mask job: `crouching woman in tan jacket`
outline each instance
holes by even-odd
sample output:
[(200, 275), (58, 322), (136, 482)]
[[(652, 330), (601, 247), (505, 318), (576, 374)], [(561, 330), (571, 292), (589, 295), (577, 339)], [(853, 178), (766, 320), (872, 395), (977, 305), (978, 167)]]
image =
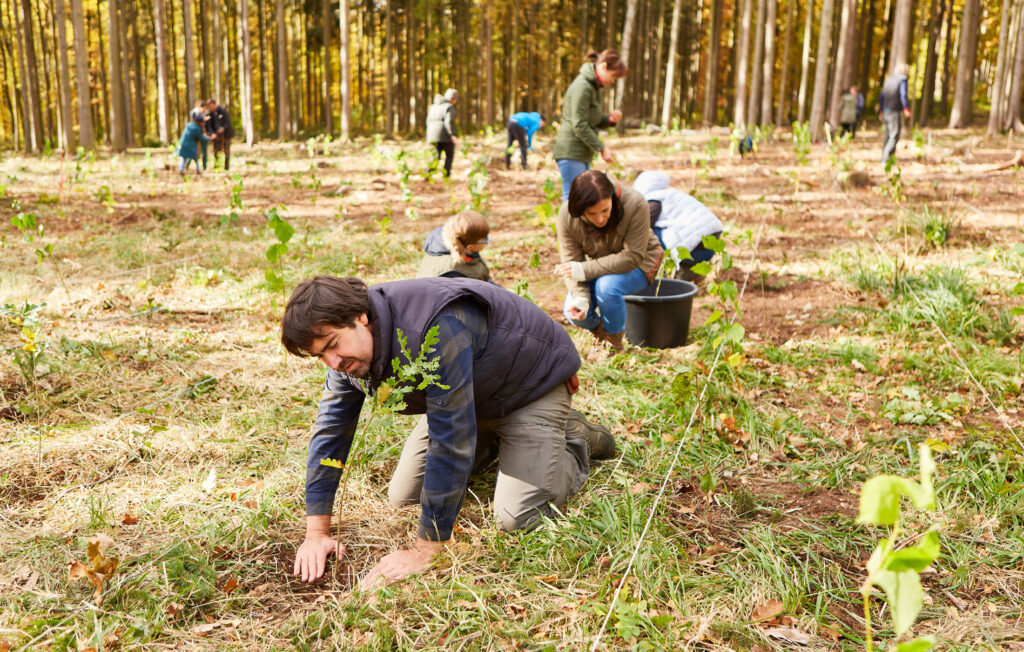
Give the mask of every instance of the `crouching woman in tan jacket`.
[(589, 169), (573, 181), (567, 202), (562, 205), (557, 224), (561, 263), (555, 267), (556, 274), (564, 278), (568, 292), (563, 313), (573, 324), (591, 331), (597, 339), (609, 342), (615, 350), (622, 349), (626, 317), (624, 296), (643, 289), (654, 279), (664, 251), (650, 226), (650, 211), (642, 194), (620, 184), (601, 171)]

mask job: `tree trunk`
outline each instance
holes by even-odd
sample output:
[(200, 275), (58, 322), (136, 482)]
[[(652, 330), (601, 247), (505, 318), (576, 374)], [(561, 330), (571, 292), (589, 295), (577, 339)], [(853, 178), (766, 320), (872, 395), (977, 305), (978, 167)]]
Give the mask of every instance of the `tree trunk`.
[(735, 90), (733, 123), (738, 128), (744, 128), (746, 124), (746, 108), (748, 88), (748, 66), (750, 42), (751, 19), (753, 0), (743, 0), (742, 12), (738, 17), (738, 28), (736, 36), (740, 41), (736, 46)]
[(73, 130), (72, 107), (72, 100), (70, 86), (70, 66), (67, 51), (67, 43), (65, 5), (65, 0), (55, 0), (56, 14), (56, 23), (58, 43), (58, 60), (60, 83), (61, 108), (60, 113), (63, 137), (62, 148), (67, 154), (75, 149), (75, 140)]
[(1022, 92), (1024, 92), (1024, 6), (1022, 6), (1018, 29), (1016, 50), (1013, 71), (1009, 105), (1004, 128), (1011, 128), (1017, 132), (1024, 131), (1024, 125), (1021, 120), (1021, 114)]
[(290, 134), (289, 105), (287, 39), (287, 34), (285, 24), (285, 12), (283, 0), (276, 0), (276, 26), (275, 35), (277, 56), (275, 63), (277, 96), (276, 100), (277, 126), (277, 137), (282, 140), (287, 139)]
[(836, 54), (832, 93), (829, 104), (828, 119), (831, 125), (835, 126), (839, 124), (839, 102), (841, 95), (850, 88), (852, 81), (852, 71), (854, 54), (856, 15), (856, 8), (857, 0), (840, 0), (842, 4), (840, 23), (839, 41)]
[[(628, 59), (630, 55), (633, 27), (636, 14), (637, 4), (637, 0), (626, 0), (627, 4), (625, 19), (622, 34), (622, 42), (620, 53), (624, 62), (628, 63)], [(621, 111), (623, 106), (625, 83), (625, 78), (618, 78), (616, 85), (615, 108)]]
[(484, 44), (485, 56), (485, 62), (487, 77), (486, 83), (487, 103), (486, 115), (487, 117), (487, 124), (494, 125), (496, 116), (495, 108), (495, 71), (493, 55), (493, 25), (494, 21), (492, 8), (488, 6), (487, 10), (486, 25), (486, 43)]
[(17, 49), (18, 69), (18, 84), (20, 91), (17, 96), (20, 101), (24, 147), (26, 152), (32, 152), (35, 148), (35, 139), (28, 93), (24, 90), (27, 78), (26, 66), (25, 41), (21, 27), (22, 19), (17, 14), (18, 9), (12, 3), (7, 6), (10, 11), (10, 19), (15, 29), (15, 41)]
[(954, 42), (953, 32), (954, 10), (953, 4), (955, 0), (948, 0), (949, 4), (946, 10), (946, 33), (944, 49), (944, 58), (942, 79), (941, 102), (941, 110), (944, 115), (949, 109), (949, 87), (951, 78), (950, 71), (950, 65)]
[(661, 125), (664, 129), (668, 129), (672, 106), (673, 84), (676, 66), (680, 20), (682, 0), (674, 0), (670, 32), (670, 40), (665, 78), (665, 86), (662, 101)]
[(775, 43), (775, 35), (777, 16), (777, 0), (767, 0), (767, 14), (764, 26), (764, 36), (763, 89), (761, 96), (761, 107), (760, 124), (765, 125), (773, 124), (772, 108), (774, 96)]
[(822, 139), (825, 114), (825, 104), (827, 88), (828, 64), (828, 57), (833, 26), (832, 21), (834, 9), (834, 0), (824, 0), (819, 28), (815, 69), (814, 91), (811, 105), (810, 128), (813, 140)]
[(88, 68), (89, 64), (86, 40), (86, 29), (82, 7), (82, 0), (71, 0), (72, 20), (76, 68), (76, 88), (78, 99), (79, 145), (88, 150), (92, 150), (95, 146), (95, 138), (92, 119)]
[(796, 17), (795, 11), (796, 5), (796, 0), (787, 0), (787, 18), (782, 60), (779, 96), (775, 123), (777, 127), (783, 126), (788, 120), (787, 115), (789, 107), (788, 103), (790, 96), (788, 88), (789, 79), (790, 57), (794, 22)]
[(18, 95), (15, 84), (18, 76), (14, 69), (17, 65), (15, 61), (15, 57), (10, 46), (10, 41), (4, 37), (0, 42), (0, 52), (3, 63), (3, 74), (0, 79), (5, 81), (6, 96), (8, 101), (8, 106), (11, 116), (13, 147), (15, 151), (21, 149), (21, 121), (19, 117), (19, 110)]
[(810, 56), (812, 33), (813, 4), (806, 6), (806, 11), (802, 47), (801, 70), (801, 77), (798, 95), (798, 106), (797, 121), (802, 123), (806, 120), (807, 114), (807, 94), (809, 82)]
[(332, 76), (331, 53), (331, 41), (332, 29), (331, 12), (332, 0), (322, 0), (322, 25), (323, 35), (322, 66), (323, 72), (321, 93), (323, 98), (324, 124), (325, 132), (329, 135), (333, 134)]
[(212, 62), (213, 97), (220, 103), (225, 103), (222, 81), (223, 67), (222, 46), (223, 40), (222, 17), (221, 12), (222, 2), (214, 1), (207, 5), (207, 19), (211, 24), (211, 37), (212, 41), (210, 51)]
[[(249, 24), (248, 0), (239, 0), (239, 31), (241, 32), (240, 67), (242, 82), (241, 86), (242, 124), (247, 146), (251, 147), (255, 140), (254, 110), (253, 105), (252, 76), (251, 40)], [(265, 76), (265, 70), (260, 74)]]
[(164, 31), (164, 7), (163, 0), (154, 0), (154, 26), (156, 46), (157, 88), (158, 100), (157, 110), (158, 118), (158, 138), (162, 144), (169, 144), (171, 137), (169, 128), (168, 99), (166, 37)]
[[(131, 30), (132, 55), (130, 72), (133, 82), (132, 90), (125, 95), (128, 102), (128, 113), (134, 108), (134, 138), (130, 132), (127, 139), (131, 142), (141, 142), (147, 134), (145, 107), (146, 79), (143, 75), (143, 49), (140, 45), (139, 31), (142, 18), (138, 13), (138, 3), (133, 8), (131, 19), (126, 21)], [(131, 106), (134, 99), (134, 107)]]
[(871, 78), (871, 65), (874, 61), (873, 57), (876, 10), (875, 0), (865, 0), (866, 4), (861, 10), (861, 28), (864, 40), (862, 45), (860, 57), (861, 61), (860, 80), (861, 91), (867, 94)]
[(265, 137), (270, 131), (270, 123), (269, 119), (270, 113), (270, 68), (267, 62), (267, 52), (269, 48), (265, 15), (265, 0), (256, 0), (257, 4), (259, 51), (260, 98), (261, 106), (261, 136)]
[(340, 92), (340, 126), (341, 138), (346, 141), (350, 139), (351, 119), (350, 74), (350, 36), (349, 5), (348, 0), (340, 0), (339, 7), (339, 16), (340, 36), (339, 40)]
[(912, 24), (912, 0), (897, 0), (896, 8), (893, 26), (893, 33), (887, 74), (891, 74), (901, 66), (907, 64), (908, 51), (910, 42), (910, 35)]
[(949, 125), (950, 128), (963, 128), (969, 125), (971, 118), (973, 95), (974, 71), (977, 51), (980, 17), (980, 0), (965, 0), (960, 33), (960, 48), (957, 66), (956, 84)]
[[(387, 138), (393, 137), (394, 111), (393, 57), (395, 49), (393, 45), (393, 16), (392, 7), (393, 3), (389, 1), (383, 13), (385, 40), (383, 51), (383, 57), (385, 61), (385, 126), (384, 131)], [(466, 96), (466, 89), (461, 89)]]
[(194, 107), (197, 101), (195, 82), (196, 76), (196, 64), (194, 52), (193, 37), (192, 0), (184, 0), (183, 5), (183, 22), (185, 57), (185, 75), (186, 93), (189, 112)]
[(929, 118), (934, 97), (936, 74), (938, 58), (938, 46), (943, 20), (944, 3), (935, 0), (931, 0), (928, 27), (928, 38), (925, 69), (922, 90), (921, 102), (918, 119), (918, 124), (923, 127), (927, 124)]
[(752, 80), (747, 96), (746, 119), (749, 124), (755, 125), (760, 123), (759, 115), (762, 102), (761, 94), (762, 90), (765, 31), (766, 0), (758, 0), (756, 18), (753, 24), (754, 36), (754, 46), (752, 66)]
[[(209, 35), (210, 27), (209, 4), (210, 0), (198, 0), (199, 4), (198, 25), (199, 30), (200, 54), (202, 69), (199, 80), (200, 94), (203, 100), (209, 99), (211, 94), (210, 83), (212, 76), (212, 65), (210, 49), (210, 39)], [(187, 4), (193, 0), (185, 0)]]
[(987, 135), (994, 136), (999, 132), (1002, 122), (1002, 112), (1006, 81), (1009, 33), (1010, 29), (1010, 6), (1011, 0), (1003, 0), (1001, 14), (996, 68), (994, 82), (991, 86), (990, 101), (990, 111), (987, 131)]
[(120, 22), (118, 16), (118, 0), (108, 0), (108, 19), (110, 42), (108, 61), (108, 75), (110, 86), (110, 99), (111, 115), (108, 129), (111, 148), (114, 152), (125, 151), (125, 119), (124, 86), (122, 72), (121, 57), (122, 53), (117, 35), (120, 31)]
[(24, 69), (23, 85), (28, 87), (22, 90), (27, 93), (27, 118), (26, 122), (30, 127), (30, 137), (26, 142), (28, 151), (42, 149), (44, 140), (42, 116), (38, 85), (39, 77), (36, 60), (35, 43), (30, 0), (22, 0), (22, 29), (20, 39), (23, 39)]
[(51, 71), (53, 67), (50, 60), (53, 53), (54, 43), (48, 43), (48, 36), (43, 21), (43, 15), (47, 12), (45, 6), (41, 5), (35, 13), (34, 28), (39, 39), (41, 60), (40, 65), (40, 79), (44, 80), (40, 89), (39, 104), (42, 117), (43, 131), (43, 142), (52, 145), (57, 141), (55, 124), (56, 120), (53, 114), (53, 108), (56, 103), (52, 101), (53, 94), (51, 90), (50, 81), (56, 77)]
[(723, 0), (713, 0), (712, 6), (711, 29), (706, 56), (707, 60), (705, 82), (705, 94), (702, 115), (705, 125), (715, 124), (717, 120), (717, 93), (719, 70), (719, 53), (721, 37), (722, 15)]

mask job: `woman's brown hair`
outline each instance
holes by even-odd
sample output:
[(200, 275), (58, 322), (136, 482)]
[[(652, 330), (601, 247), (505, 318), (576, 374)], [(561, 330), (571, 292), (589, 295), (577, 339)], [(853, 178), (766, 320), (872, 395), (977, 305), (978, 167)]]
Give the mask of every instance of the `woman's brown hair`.
[(585, 58), (597, 64), (601, 63), (605, 63), (607, 69), (615, 74), (617, 78), (625, 77), (628, 71), (628, 67), (618, 51), (613, 49), (606, 49), (599, 53), (595, 50), (590, 51)]
[(602, 200), (611, 198), (612, 202), (611, 214), (607, 223), (602, 228), (594, 227), (603, 233), (614, 229), (621, 220), (623, 215), (623, 209), (615, 184), (603, 171), (593, 169), (584, 172), (576, 177), (572, 183), (568, 199), (567, 206), (570, 216), (585, 219), (584, 214), (586, 210)]

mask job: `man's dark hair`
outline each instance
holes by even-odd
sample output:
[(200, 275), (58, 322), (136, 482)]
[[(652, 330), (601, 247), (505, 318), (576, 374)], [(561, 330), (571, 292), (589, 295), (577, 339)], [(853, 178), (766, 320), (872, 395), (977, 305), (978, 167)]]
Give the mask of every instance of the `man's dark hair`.
[(623, 208), (614, 184), (604, 172), (592, 169), (584, 172), (575, 178), (571, 186), (568, 201), (569, 214), (573, 217), (582, 218), (585, 211), (602, 200), (611, 198), (612, 202), (611, 214), (605, 226), (598, 229), (603, 232), (614, 229), (622, 218)]
[(357, 317), (370, 311), (367, 286), (361, 279), (354, 277), (343, 278), (321, 275), (302, 282), (296, 287), (288, 301), (281, 323), (281, 341), (290, 354), (308, 358), (313, 340), (320, 336), (325, 327), (345, 328), (353, 326)]

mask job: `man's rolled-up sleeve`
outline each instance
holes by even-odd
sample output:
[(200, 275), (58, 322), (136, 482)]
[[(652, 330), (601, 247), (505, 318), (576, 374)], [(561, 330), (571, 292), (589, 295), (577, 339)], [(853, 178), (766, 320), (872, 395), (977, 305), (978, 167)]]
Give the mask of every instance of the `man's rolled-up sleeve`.
[(319, 410), (308, 449), (306, 488), (306, 515), (332, 515), (335, 494), (341, 477), (341, 469), (320, 464), (322, 459), (329, 458), (346, 463), (366, 393), (346, 375), (331, 369), (327, 376), (319, 404)]

